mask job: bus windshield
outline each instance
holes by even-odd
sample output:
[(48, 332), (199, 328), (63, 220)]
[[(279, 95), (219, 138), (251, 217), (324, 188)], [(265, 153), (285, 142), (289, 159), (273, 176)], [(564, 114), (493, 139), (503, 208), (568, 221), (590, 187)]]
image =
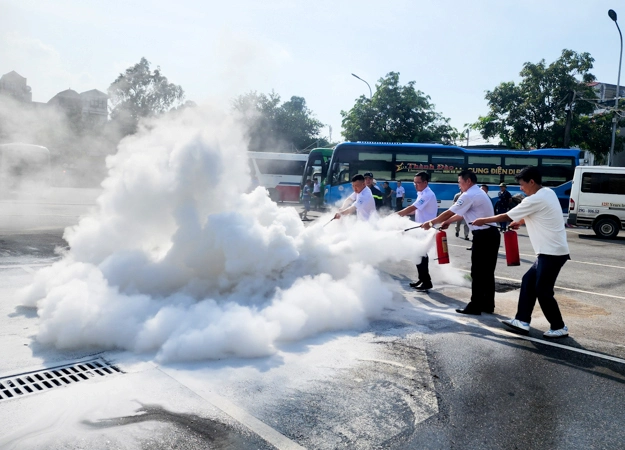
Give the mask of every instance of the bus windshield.
[(526, 151), (494, 149), (466, 149), (459, 147), (434, 144), (400, 144), (348, 142), (340, 144), (334, 150), (328, 173), (329, 186), (325, 189), (325, 200), (330, 203), (338, 202), (351, 193), (350, 179), (357, 173), (372, 172), (378, 184), (386, 180), (394, 190), (397, 181), (401, 181), (406, 191), (406, 201), (411, 202), (416, 198), (416, 192), (412, 183), (414, 177), (418, 172), (425, 171), (430, 175), (430, 186), (436, 193), (440, 209), (446, 209), (451, 206), (453, 197), (458, 191), (458, 173), (465, 169), (470, 169), (476, 173), (479, 184), (489, 185), (489, 195), (495, 200), (499, 191), (499, 183), (506, 183), (513, 195), (522, 193), (514, 177), (524, 167), (531, 165), (539, 167), (543, 176), (543, 185), (552, 187), (560, 198), (565, 212), (568, 207), (568, 197), (575, 168), (580, 162), (580, 151), (568, 149), (547, 149)]
[(317, 178), (321, 184), (322, 190), (324, 185), (330, 160), (334, 149), (326, 148), (315, 148), (307, 155), (307, 159), (303, 174), (301, 187), (302, 189), (307, 180), (312, 180), (313, 178)]
[(272, 199), (277, 202), (290, 201), (299, 201), (301, 180), (307, 158), (306, 154), (281, 153), (271, 152), (248, 152), (251, 175), (256, 180), (254, 184), (266, 187)]

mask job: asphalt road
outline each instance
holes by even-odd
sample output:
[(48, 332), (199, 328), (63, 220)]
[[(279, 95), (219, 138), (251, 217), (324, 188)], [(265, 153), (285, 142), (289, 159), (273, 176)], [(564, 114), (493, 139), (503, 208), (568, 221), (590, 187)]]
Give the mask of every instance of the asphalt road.
[[(115, 362), (126, 373), (55, 390), (0, 402), (0, 448), (347, 448), (518, 449), (623, 448), (625, 415), (625, 333), (623, 308), (625, 275), (624, 240), (606, 241), (595, 239), (591, 230), (567, 229), (572, 260), (566, 264), (557, 282), (556, 296), (572, 336), (553, 342), (544, 340), (541, 333), (549, 327), (537, 305), (529, 338), (517, 336), (502, 329), (499, 320), (514, 316), (519, 279), (533, 260), (530, 243), (523, 230), (519, 233), (522, 267), (506, 267), (503, 252), (497, 267), (498, 290), (495, 314), (472, 317), (457, 315), (453, 309), (466, 303), (471, 291), (466, 287), (437, 283), (429, 293), (419, 293), (408, 288), (417, 270), (408, 263), (388, 267), (387, 276), (402, 284), (391, 309), (362, 332), (332, 333), (286, 346), (273, 358), (163, 366), (125, 352), (97, 354)], [(37, 319), (35, 312), (18, 306), (11, 290), (29, 282), (35, 269), (55, 261), (54, 247), (63, 246), (62, 227), (75, 223), (90, 203), (63, 206), (60, 202), (10, 215), (0, 212), (0, 344), (4, 356), (0, 361), (0, 378), (92, 356), (98, 349), (64, 352), (40, 347), (33, 339)], [(470, 270), (470, 243), (449, 234), (451, 264), (462, 270)]]

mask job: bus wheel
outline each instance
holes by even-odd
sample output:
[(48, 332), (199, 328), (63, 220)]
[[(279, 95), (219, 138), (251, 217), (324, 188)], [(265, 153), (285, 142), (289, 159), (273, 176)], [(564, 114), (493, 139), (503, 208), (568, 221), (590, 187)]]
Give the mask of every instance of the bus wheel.
[(593, 229), (596, 235), (602, 238), (609, 239), (613, 239), (618, 235), (620, 228), (618, 223), (614, 219), (610, 218), (602, 218), (593, 223)]

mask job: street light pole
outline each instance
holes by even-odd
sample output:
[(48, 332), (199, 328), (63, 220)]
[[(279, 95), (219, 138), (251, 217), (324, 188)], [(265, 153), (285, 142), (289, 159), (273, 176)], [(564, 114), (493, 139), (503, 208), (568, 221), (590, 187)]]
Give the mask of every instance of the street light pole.
[(619, 33), (620, 39), (620, 50), (619, 65), (617, 83), (616, 87), (615, 102), (615, 109), (614, 113), (611, 143), (608, 166), (614, 166), (614, 155), (615, 139), (617, 122), (618, 108), (620, 89), (620, 81), (621, 67), (623, 47), (623, 39), (621, 31), (617, 21), (617, 15), (614, 10), (610, 9), (608, 12), (609, 17), (613, 20), (616, 26)]
[(370, 101), (372, 98), (372, 91), (370, 86), (368, 82), (367, 82), (363, 79), (356, 75), (357, 74), (352, 73), (351, 75), (360, 80), (364, 82), (369, 87), (370, 95)]

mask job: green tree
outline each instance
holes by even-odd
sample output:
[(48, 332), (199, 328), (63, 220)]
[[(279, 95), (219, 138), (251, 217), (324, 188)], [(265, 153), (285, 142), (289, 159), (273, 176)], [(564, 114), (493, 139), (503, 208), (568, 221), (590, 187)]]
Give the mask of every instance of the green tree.
[(595, 76), (590, 73), (594, 60), (588, 53), (578, 53), (565, 49), (556, 61), (548, 65), (542, 60), (537, 64), (526, 62), (520, 73), (522, 79), (518, 85), (513, 82), (503, 82), (492, 91), (487, 91), (485, 98), (488, 102), (489, 112), (486, 116), (481, 116), (471, 128), (479, 130), (484, 139), (499, 138), (503, 144), (511, 148), (537, 148), (565, 146), (582, 142), (583, 138), (579, 132), (572, 132), (574, 125), (579, 124), (581, 116), (594, 114), (596, 95), (589, 83), (595, 80)]
[(141, 58), (140, 62), (129, 68), (123, 73), (118, 76), (108, 89), (112, 107), (111, 112), (111, 119), (119, 123), (124, 130), (124, 134), (133, 133), (136, 129), (139, 120), (145, 118), (161, 114), (168, 111), (177, 105), (181, 104), (184, 99), (184, 92), (181, 86), (169, 83), (167, 78), (162, 74), (159, 66), (152, 72), (150, 68), (150, 62), (145, 58)]
[(410, 81), (405, 87), (399, 84), (399, 72), (390, 72), (383, 78), (379, 79), (374, 93), (371, 99), (364, 96), (359, 97), (350, 111), (341, 111), (344, 139), (351, 141), (408, 142), (440, 142), (449, 143), (454, 142), (459, 135), (457, 131), (449, 125), (449, 119), (445, 118), (434, 110), (434, 106), (430, 101), (430, 97), (415, 89), (415, 81)]
[[(584, 116), (580, 117), (578, 123), (573, 128), (573, 134), (572, 138), (581, 149), (589, 151), (595, 155), (595, 163), (600, 164), (607, 163), (607, 156), (611, 147), (612, 125), (613, 112), (606, 111), (590, 116)], [(615, 152), (617, 153), (622, 150), (625, 143), (624, 139), (619, 133), (620, 128), (625, 127), (625, 121), (622, 117), (617, 116), (619, 121), (617, 123), (617, 131), (615, 143)]]
[(292, 96), (290, 100), (282, 103), (279, 95), (273, 91), (268, 95), (251, 92), (237, 97), (233, 102), (233, 107), (240, 115), (246, 127), (250, 141), (249, 150), (254, 151), (293, 151), (305, 149), (314, 146), (324, 146), (328, 144), (327, 140), (319, 135), (324, 124), (315, 118), (313, 113), (306, 105), (304, 97)]

